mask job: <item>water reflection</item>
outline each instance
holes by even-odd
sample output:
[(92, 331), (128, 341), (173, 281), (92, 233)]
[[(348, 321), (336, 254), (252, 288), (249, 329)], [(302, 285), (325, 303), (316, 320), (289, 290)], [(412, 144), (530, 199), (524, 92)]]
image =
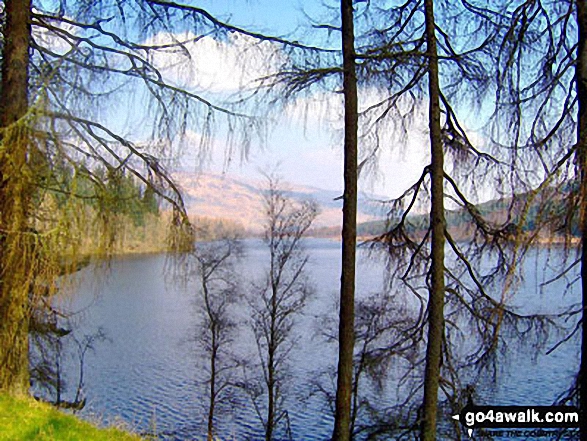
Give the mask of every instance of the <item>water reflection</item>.
[[(102, 327), (111, 340), (99, 343), (85, 358), (85, 390), (88, 402), (83, 414), (109, 422), (120, 418), (138, 432), (156, 431), (162, 439), (205, 439), (206, 427), (204, 377), (194, 338), (197, 316), (194, 312), (192, 288), (170, 280), (165, 274), (165, 256), (145, 256), (114, 261), (106, 281), (96, 284), (92, 271), (84, 271), (84, 279), (72, 304), (73, 309), (85, 311), (76, 333), (81, 336)], [(317, 373), (336, 363), (336, 347), (325, 343), (320, 333), (324, 330), (323, 314), (335, 315), (340, 275), (340, 243), (328, 240), (310, 240), (309, 245), (311, 260), (309, 270), (318, 294), (308, 302), (307, 314), (299, 320), (300, 342), (292, 357), (293, 363), (289, 407), (289, 418), (294, 439), (325, 440), (331, 435), (332, 419), (321, 394), (317, 394), (312, 382)], [(509, 361), (498, 367), (495, 386), (483, 388), (481, 396), (490, 404), (550, 404), (571, 382), (578, 369), (578, 341), (571, 341), (547, 356), (531, 357), (533, 350), (513, 343), (505, 349)], [(578, 293), (571, 291), (561, 298), (566, 283), (563, 279), (541, 290), (540, 284), (549, 274), (544, 268), (545, 256), (535, 251), (525, 265), (525, 280), (514, 300), (522, 308), (554, 312), (552, 308), (564, 308), (578, 300)], [(260, 439), (263, 433), (260, 422), (246, 395), (236, 394), (232, 402), (233, 411), (221, 415), (219, 428), (223, 439)], [(363, 257), (358, 264), (357, 297), (363, 297), (384, 290), (385, 262), (366, 258), (366, 252), (359, 252)], [(265, 247), (258, 241), (247, 241), (246, 256), (242, 265), (243, 283), (247, 283), (264, 268), (267, 259)], [(251, 331), (242, 330), (237, 350), (246, 353), (254, 349)], [(390, 386), (379, 401), (392, 403), (396, 388)], [(77, 367), (72, 363), (69, 369), (72, 376), (77, 377)], [(324, 388), (333, 390), (334, 384), (323, 384)]]

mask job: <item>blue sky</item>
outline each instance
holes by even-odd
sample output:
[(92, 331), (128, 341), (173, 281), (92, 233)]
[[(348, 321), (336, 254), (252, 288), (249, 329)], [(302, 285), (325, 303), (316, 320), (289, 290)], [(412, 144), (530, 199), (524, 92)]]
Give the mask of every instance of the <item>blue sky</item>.
[[(307, 14), (313, 18), (321, 18), (327, 11), (327, 6), (336, 6), (336, 2), (316, 0), (291, 0), (282, 2), (267, 0), (199, 0), (199, 5), (219, 18), (229, 19), (231, 24), (242, 26), (260, 32), (287, 35), (307, 26), (307, 20), (303, 14)], [(299, 37), (304, 37), (299, 33), (295, 33)]]
[[(307, 102), (302, 100), (275, 120), (262, 148), (260, 142), (253, 142), (247, 161), (241, 161), (237, 156), (226, 170), (224, 140), (220, 132), (213, 141), (213, 153), (205, 169), (253, 178), (260, 177), (259, 170), (273, 168), (277, 165), (285, 180), (293, 184), (304, 185), (339, 191), (343, 189), (342, 164), (342, 102), (338, 93), (320, 97), (322, 104), (306, 106)], [(308, 29), (309, 23), (305, 13), (321, 23), (328, 22), (327, 16), (337, 20), (336, 2), (306, 1), (298, 0), (283, 2), (260, 0), (226, 0), (222, 1), (202, 0), (197, 4), (220, 18), (228, 20), (233, 24), (262, 33), (287, 36), (299, 41), (313, 43), (315, 38)], [(426, 157), (425, 140), (420, 133), (416, 133), (401, 149), (400, 142), (392, 143), (397, 147), (393, 152), (383, 151), (378, 170), (361, 180), (362, 191), (389, 197), (399, 195), (419, 176)], [(214, 63), (220, 56), (228, 59), (232, 56), (230, 51), (215, 53), (215, 48), (209, 48), (210, 52), (200, 63)], [(220, 72), (208, 75), (203, 71), (195, 77), (213, 77), (221, 81), (231, 81)], [(182, 164), (193, 164), (193, 154), (186, 152)], [(420, 124), (416, 121), (416, 132), (421, 132)], [(338, 36), (334, 35), (332, 44), (336, 44)], [(223, 70), (235, 70), (229, 62), (229, 67)], [(198, 140), (198, 134), (194, 132), (194, 138)], [(203, 56), (199, 48), (199, 54), (196, 58)]]
[[(211, 154), (201, 169), (258, 179), (261, 175), (260, 171), (278, 168), (284, 179), (294, 185), (304, 185), (342, 192), (343, 186), (342, 161), (342, 95), (333, 91), (324, 91), (316, 99), (302, 98), (285, 108), (269, 110), (272, 122), (264, 140), (254, 138), (247, 159), (242, 161), (238, 149), (227, 169), (226, 164), (226, 140), (223, 123), (219, 123), (211, 138)], [(198, 93), (217, 103), (237, 91), (239, 83), (247, 83), (268, 72), (267, 66), (256, 57), (251, 42), (233, 34), (219, 42), (209, 35), (195, 42), (189, 37), (197, 37), (178, 21), (177, 37), (185, 42), (191, 56), (190, 63), (181, 64), (181, 56), (170, 52), (152, 55), (152, 62), (161, 69), (167, 81)], [(199, 0), (191, 3), (207, 10), (217, 18), (256, 32), (280, 36), (310, 44), (317, 44), (317, 32), (324, 36), (327, 31), (312, 31), (307, 15), (319, 23), (337, 24), (338, 18), (338, 6), (335, 0), (296, 0), (281, 2), (265, 0)], [(388, 197), (398, 196), (419, 176), (426, 157), (423, 121), (416, 121), (406, 143), (384, 134), (385, 142), (395, 148), (382, 151), (379, 168), (363, 178), (359, 185), (362, 191)], [(139, 143), (145, 142), (153, 128), (152, 118), (146, 99), (146, 89), (137, 83), (128, 86), (100, 114), (107, 126)], [(197, 146), (202, 135), (201, 127), (190, 125), (178, 162), (183, 169), (196, 166)], [(168, 34), (142, 36), (144, 43), (170, 43)], [(47, 43), (61, 50), (69, 50), (69, 46), (53, 36)], [(266, 43), (257, 53), (257, 57), (273, 50), (280, 56), (278, 47)], [(377, 98), (362, 90), (358, 101), (364, 104)], [(333, 33), (328, 44), (337, 46), (339, 36)], [(171, 159), (178, 159), (176, 154)]]
[[(273, 119), (265, 139), (254, 138), (247, 159), (242, 161), (237, 146), (230, 165), (226, 167), (227, 146), (222, 117), (217, 117), (219, 123), (211, 137), (209, 160), (202, 165), (203, 169), (254, 178), (260, 178), (260, 171), (278, 167), (284, 179), (295, 185), (304, 185), (342, 192), (343, 187), (342, 168), (342, 96), (339, 91), (323, 90), (314, 101), (307, 97), (302, 97), (285, 108), (273, 108), (267, 112)], [(218, 104), (236, 92), (240, 84), (250, 84), (254, 79), (272, 72), (269, 63), (260, 59), (270, 52), (277, 61), (282, 54), (280, 46), (265, 42), (260, 48), (249, 39), (232, 33), (221, 40), (209, 35), (203, 37), (190, 31), (182, 18), (178, 17), (176, 34), (173, 39), (164, 33), (143, 35), (136, 28), (130, 33), (142, 43), (168, 44), (180, 39), (190, 54), (190, 59), (170, 50), (149, 54), (149, 61), (160, 69), (167, 81), (201, 95)], [(310, 44), (317, 44), (316, 33), (327, 34), (325, 30), (311, 30), (307, 14), (319, 23), (337, 24), (338, 6), (336, 0), (295, 0), (283, 2), (264, 0), (194, 0), (191, 4), (204, 8), (221, 20), (260, 33), (283, 36)], [(426, 100), (415, 101), (416, 111), (411, 113), (412, 125), (404, 137), (397, 136), (391, 128), (378, 134), (382, 144), (378, 167), (363, 175), (359, 185), (362, 191), (390, 198), (399, 196), (420, 176), (423, 166), (428, 162)], [(137, 82), (126, 86), (101, 113), (109, 127), (139, 143), (144, 143), (157, 123), (146, 100), (146, 88)], [(197, 166), (197, 147), (202, 136), (202, 126), (191, 124), (179, 156), (174, 151), (167, 165), (177, 161), (183, 169)], [(378, 92), (373, 88), (359, 90), (359, 106), (364, 108), (388, 96), (387, 89)], [(404, 120), (387, 116), (385, 120), (390, 126)], [(339, 35), (332, 33), (330, 44), (337, 47)], [(263, 115), (263, 103), (257, 103), (258, 112)], [(466, 109), (465, 116), (474, 119), (474, 113)], [(155, 137), (162, 145), (168, 140)], [(206, 109), (201, 105), (202, 115), (206, 117)], [(58, 40), (47, 43), (59, 46)], [(358, 3), (360, 10), (366, 3)]]

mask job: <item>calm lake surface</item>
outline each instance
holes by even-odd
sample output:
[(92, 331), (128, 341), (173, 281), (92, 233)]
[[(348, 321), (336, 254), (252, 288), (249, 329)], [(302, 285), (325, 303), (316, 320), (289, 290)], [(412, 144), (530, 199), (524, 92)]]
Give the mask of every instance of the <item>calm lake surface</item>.
[[(202, 352), (194, 338), (198, 318), (194, 303), (196, 292), (193, 287), (183, 285), (165, 270), (165, 256), (144, 256), (114, 260), (106, 276), (86, 269), (70, 307), (78, 312), (76, 334), (79, 339), (102, 328), (108, 338), (97, 343), (85, 356), (84, 389), (88, 402), (81, 415), (109, 422), (121, 420), (138, 432), (156, 432), (161, 439), (182, 440), (205, 439), (206, 403)], [(292, 362), (287, 405), (292, 437), (296, 440), (325, 440), (331, 434), (332, 418), (321, 397), (312, 393), (312, 382), (317, 372), (337, 363), (336, 347), (320, 336), (323, 314), (337, 314), (335, 300), (338, 294), (340, 273), (340, 242), (309, 238), (307, 248), (310, 255), (309, 274), (317, 292), (308, 304), (305, 316), (298, 321), (299, 343), (291, 355)], [(578, 367), (578, 342), (576, 338), (550, 354), (533, 357), (513, 344), (506, 352), (510, 361), (499, 368), (496, 387), (487, 389), (485, 404), (549, 405), (570, 385)], [(548, 253), (534, 249), (524, 265), (524, 280), (513, 302), (528, 311), (557, 312), (578, 301), (578, 288), (562, 296), (568, 280), (560, 280), (545, 287), (539, 285), (554, 273), (548, 266), (563, 255), (558, 251)], [(222, 440), (262, 439), (262, 426), (246, 394), (236, 394), (228, 411), (219, 416)], [(383, 291), (385, 286), (385, 263), (368, 258), (366, 251), (359, 251), (357, 297)], [(240, 270), (245, 286), (262, 276), (269, 255), (261, 241), (246, 240), (246, 255)], [(245, 328), (236, 339), (237, 351), (255, 354), (252, 334)], [(79, 367), (72, 361), (67, 367), (71, 388), (75, 389)], [(393, 399), (382, 396), (381, 401)]]

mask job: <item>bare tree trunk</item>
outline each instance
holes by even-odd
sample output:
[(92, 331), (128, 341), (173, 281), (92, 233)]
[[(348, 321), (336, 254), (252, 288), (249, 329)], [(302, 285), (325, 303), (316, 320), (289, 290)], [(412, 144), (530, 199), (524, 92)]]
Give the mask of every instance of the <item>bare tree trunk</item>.
[(342, 239), (342, 266), (340, 300), (339, 345), (339, 353), (335, 419), (333, 435), (333, 440), (342, 441), (347, 441), (351, 439), (350, 427), (353, 367), (354, 337), (354, 317), (356, 237), (357, 185), (358, 109), (357, 86), (354, 40), (353, 8), (352, 0), (341, 0), (343, 67), (343, 83), (345, 106), (344, 173), (344, 193)]
[(210, 365), (210, 375), (209, 398), (208, 416), (207, 439), (209, 441), (213, 441), (214, 435), (214, 417), (216, 400), (216, 383), (217, 379), (216, 368), (216, 364), (218, 353), (216, 315), (212, 309), (210, 295), (208, 288), (210, 274), (207, 274), (207, 270), (203, 264), (202, 275), (202, 290), (204, 297), (204, 301), (207, 315), (210, 321), (209, 327), (211, 340)]
[[(255, 381), (250, 389), (255, 409), (264, 427), (266, 441), (272, 440), (287, 412), (284, 406), (284, 391), (288, 368), (287, 357), (289, 352), (295, 345), (295, 339), (292, 335), (297, 314), (304, 308), (308, 297), (313, 290), (305, 275), (305, 267), (309, 259), (303, 248), (303, 238), (317, 215), (317, 205), (311, 201), (296, 201), (285, 194), (277, 177), (266, 174), (268, 186), (264, 196), (264, 205), (267, 222), (264, 231), (264, 240), (269, 249), (270, 265), (261, 284), (257, 285), (259, 291), (251, 301), (252, 324), (262, 368), (262, 385)], [(266, 406), (259, 403), (261, 396), (266, 400)], [(262, 389), (262, 395), (258, 393), (260, 385)]]
[(431, 154), (431, 208), (430, 219), (432, 235), (431, 250), (430, 287), (428, 306), (428, 335), (424, 387), (424, 398), (421, 428), (421, 440), (426, 441), (436, 440), (437, 409), (444, 323), (444, 251), (445, 241), (444, 192), (443, 188), (444, 180), (444, 155), (441, 135), (440, 116), (438, 65), (433, 0), (425, 0), (426, 35), (428, 59), (429, 107), (429, 123)]
[[(275, 373), (276, 331), (275, 327), (277, 322), (277, 301), (278, 289), (275, 280), (272, 280), (271, 314), (270, 339), (268, 343), (268, 361), (267, 368), (268, 382), (267, 380), (268, 392), (267, 425), (266, 430), (266, 441), (271, 441), (273, 436), (273, 432), (275, 424), (275, 409), (276, 405), (275, 400), (276, 396), (275, 391)], [(272, 274), (274, 274), (274, 267), (272, 263)], [(276, 258), (272, 255), (272, 262)]]
[(226, 375), (231, 368), (227, 363), (223, 351), (232, 341), (232, 332), (236, 325), (230, 314), (228, 307), (236, 303), (238, 296), (238, 286), (236, 282), (237, 277), (233, 265), (239, 257), (240, 251), (240, 246), (237, 240), (228, 236), (223, 236), (217, 242), (200, 246), (193, 254), (195, 261), (194, 273), (200, 280), (200, 290), (202, 303), (197, 306), (204, 313), (199, 338), (203, 344), (209, 367), (208, 423), (207, 432), (207, 440), (212, 441), (216, 436), (215, 417), (218, 403), (222, 402), (224, 393), (229, 387), (229, 380)]
[(216, 400), (216, 379), (217, 375), (216, 370), (216, 363), (218, 355), (218, 351), (216, 335), (216, 327), (213, 323), (212, 336), (212, 343), (211, 341), (212, 350), (210, 358), (210, 397), (208, 417), (208, 422), (207, 437), (208, 441), (213, 441), (214, 437), (214, 416)]
[(16, 393), (27, 393), (29, 388), (28, 346), (29, 292), (30, 282), (25, 275), (32, 269), (27, 266), (28, 254), (32, 251), (24, 242), (24, 235), (29, 215), (29, 207), (31, 191), (30, 177), (26, 169), (29, 151), (27, 126), (21, 122), (28, 109), (28, 79), (31, 0), (6, 0), (4, 11), (6, 19), (3, 31), (4, 43), (2, 58), (2, 83), (0, 93), (0, 123), (2, 148), (0, 152), (0, 332), (0, 390)]
[(582, 416), (580, 420), (580, 437), (581, 441), (587, 441), (587, 320), (586, 316), (587, 306), (587, 37), (587, 8), (584, 1), (576, 0), (578, 28), (578, 42), (576, 72), (575, 77), (577, 87), (578, 109), (577, 154), (577, 161), (580, 175), (581, 207), (580, 215), (581, 241), (581, 269), (582, 305), (583, 309), (582, 318), (582, 333), (581, 360), (579, 376), (579, 397)]

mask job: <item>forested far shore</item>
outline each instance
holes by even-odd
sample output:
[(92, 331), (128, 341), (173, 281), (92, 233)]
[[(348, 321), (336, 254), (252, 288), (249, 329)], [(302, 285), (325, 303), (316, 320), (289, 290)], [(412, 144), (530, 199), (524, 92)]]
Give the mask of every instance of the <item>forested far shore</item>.
[[(112, 255), (150, 254), (163, 253), (169, 251), (168, 237), (169, 233), (169, 220), (171, 213), (164, 211), (159, 214), (147, 214), (139, 225), (128, 220), (122, 223), (116, 243), (112, 251)], [(231, 234), (237, 237), (246, 237), (251, 235), (239, 224), (231, 220), (215, 218), (192, 216), (190, 220), (195, 231), (195, 242), (204, 242), (218, 240)], [(89, 238), (86, 248), (86, 254), (90, 256), (95, 255), (96, 244)]]

